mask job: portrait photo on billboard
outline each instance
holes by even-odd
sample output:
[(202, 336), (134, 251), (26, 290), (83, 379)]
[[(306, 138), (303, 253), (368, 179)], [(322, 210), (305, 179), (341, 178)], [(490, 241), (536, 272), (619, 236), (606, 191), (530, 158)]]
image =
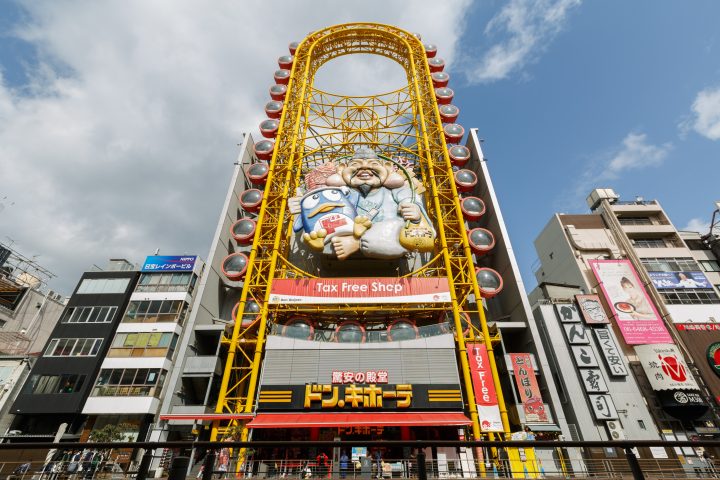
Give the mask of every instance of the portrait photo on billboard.
[(713, 287), (703, 273), (699, 271), (690, 271), (686, 272), (648, 272), (656, 289), (710, 289)]
[(603, 290), (610, 305), (618, 319), (626, 321), (635, 320), (650, 320), (657, 319), (658, 315), (645, 289), (630, 262), (626, 260), (595, 260), (590, 262), (595, 273), (602, 285)]
[(655, 307), (651, 301), (644, 286), (629, 260), (590, 260), (589, 264), (597, 279), (601, 290), (627, 344), (632, 345), (672, 342), (671, 337)]

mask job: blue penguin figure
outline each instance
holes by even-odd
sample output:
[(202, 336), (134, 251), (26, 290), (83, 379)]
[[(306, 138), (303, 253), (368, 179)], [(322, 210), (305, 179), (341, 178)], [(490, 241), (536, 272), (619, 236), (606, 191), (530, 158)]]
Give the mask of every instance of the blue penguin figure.
[(293, 226), (295, 233), (304, 230), (303, 239), (313, 250), (322, 251), (325, 245), (333, 237), (337, 235), (352, 235), (356, 210), (349, 197), (350, 190), (346, 187), (325, 187), (313, 190), (304, 195), (300, 201), (300, 213), (297, 217)]

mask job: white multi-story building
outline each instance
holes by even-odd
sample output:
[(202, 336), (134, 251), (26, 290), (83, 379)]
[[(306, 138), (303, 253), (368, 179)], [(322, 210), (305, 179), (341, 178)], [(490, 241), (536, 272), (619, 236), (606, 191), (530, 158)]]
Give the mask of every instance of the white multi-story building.
[[(583, 215), (555, 214), (535, 241), (540, 263), (536, 275), (539, 285), (531, 296), (538, 324), (545, 333), (544, 340), (553, 345), (551, 359), (557, 371), (575, 371), (575, 375), (564, 375), (560, 383), (566, 412), (577, 428), (579, 438), (585, 440), (614, 438), (679, 440), (717, 435), (716, 399), (720, 390), (720, 371), (712, 366), (713, 348), (720, 351), (720, 331), (716, 330), (720, 312), (720, 297), (717, 290), (719, 265), (709, 249), (692, 242), (701, 238), (678, 232), (658, 202), (639, 199), (624, 203), (611, 189), (598, 189), (587, 198), (592, 213)], [(641, 449), (641, 456), (659, 458), (696, 456), (694, 449)], [(609, 403), (609, 416), (599, 415), (596, 406), (601, 398)], [(592, 305), (602, 321), (591, 320), (585, 305)], [(599, 377), (599, 382), (586, 382), (590, 377)], [(578, 402), (579, 395), (585, 397), (585, 402)]]

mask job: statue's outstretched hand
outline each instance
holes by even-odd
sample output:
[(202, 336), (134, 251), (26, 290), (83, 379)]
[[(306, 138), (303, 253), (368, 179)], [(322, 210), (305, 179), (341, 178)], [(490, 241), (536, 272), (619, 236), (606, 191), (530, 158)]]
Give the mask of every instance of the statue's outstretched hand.
[(420, 221), (421, 215), (420, 207), (414, 203), (408, 202), (403, 202), (398, 205), (398, 210), (400, 214), (404, 220), (411, 221), (416, 223)]

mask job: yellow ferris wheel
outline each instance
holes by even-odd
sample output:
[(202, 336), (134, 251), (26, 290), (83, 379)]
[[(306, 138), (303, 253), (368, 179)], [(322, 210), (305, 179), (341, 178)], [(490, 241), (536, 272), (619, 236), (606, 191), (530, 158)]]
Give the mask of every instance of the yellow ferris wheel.
[[(435, 58), (435, 46), (424, 45), (418, 36), (395, 27), (371, 23), (336, 25), (311, 34), (298, 44), (291, 44), (291, 55), (281, 57), (266, 112), (270, 118), (260, 125), (264, 139), (253, 146), (260, 165), (252, 178), (258, 188), (245, 191), (248, 209), (257, 211), (250, 252), (239, 255), (242, 287), (233, 330), (223, 338), (226, 356), (216, 413), (225, 415), (213, 425), (212, 440), (231, 430), (248, 439), (247, 421), (255, 410), (265, 345), (271, 328), (295, 318), (316, 317), (336, 325), (338, 317), (362, 327), (405, 317), (428, 324), (445, 318), (454, 329), (457, 361), (473, 439), (485, 438), (478, 414), (466, 343), (484, 344), (501, 419), (503, 432), (508, 433), (508, 420), (493, 354), (494, 339), (488, 329), (481, 298), (487, 296), (479, 282), (465, 218), (473, 213), (462, 207), (458, 191), (472, 185), (472, 170), (456, 170), (471, 157), (468, 148), (457, 144), (463, 135), (463, 128), (453, 122), (458, 110), (449, 103), (453, 95), (441, 60)], [(310, 282), (337, 277), (344, 270), (353, 278), (370, 268), (403, 281), (445, 285), (445, 294), (414, 301), (357, 300), (335, 301), (330, 309), (325, 303), (278, 296), (278, 286), (300, 281)], [(331, 59), (354, 54), (375, 54), (394, 60), (404, 69), (407, 85), (395, 91), (366, 96), (343, 96), (315, 89), (314, 82), (318, 70)], [(387, 243), (388, 235), (396, 235), (395, 254), (374, 245), (378, 238)], [(384, 198), (373, 203), (372, 197), (383, 194)]]

